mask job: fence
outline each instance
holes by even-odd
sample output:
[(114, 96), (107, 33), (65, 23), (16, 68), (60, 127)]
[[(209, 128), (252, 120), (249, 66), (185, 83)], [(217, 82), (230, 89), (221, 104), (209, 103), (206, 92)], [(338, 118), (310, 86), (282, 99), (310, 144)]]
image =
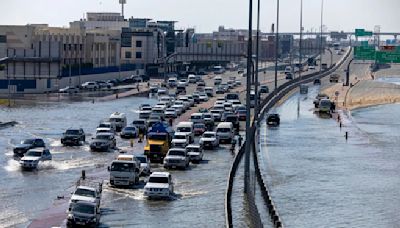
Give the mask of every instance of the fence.
[[(266, 183), (261, 172), (258, 161), (258, 155), (259, 151), (258, 142), (258, 135), (257, 133), (260, 126), (260, 121), (264, 119), (269, 110), (280, 100), (287, 94), (301, 84), (310, 82), (315, 79), (324, 77), (336, 71), (347, 59), (350, 55), (352, 50), (351, 47), (346, 54), (338, 63), (325, 70), (321, 73), (317, 72), (302, 76), (281, 85), (264, 99), (260, 105), (261, 109), (258, 109), (258, 112), (254, 114), (255, 118), (252, 124), (250, 136), (245, 139), (253, 142), (250, 150), (253, 154), (253, 161), (257, 182), (260, 188), (260, 192), (271, 218), (271, 220), (276, 228), (283, 227), (283, 223), (273, 202)], [(231, 203), (234, 179), (241, 160), (246, 151), (245, 148), (246, 143), (245, 141), (235, 157), (229, 173), (226, 193), (225, 198), (225, 214), (226, 226), (230, 228), (233, 227), (232, 208)], [(256, 206), (254, 196), (247, 197), (247, 199), (251, 215), (251, 217), (256, 221), (253, 223), (254, 227), (262, 227), (261, 218)]]

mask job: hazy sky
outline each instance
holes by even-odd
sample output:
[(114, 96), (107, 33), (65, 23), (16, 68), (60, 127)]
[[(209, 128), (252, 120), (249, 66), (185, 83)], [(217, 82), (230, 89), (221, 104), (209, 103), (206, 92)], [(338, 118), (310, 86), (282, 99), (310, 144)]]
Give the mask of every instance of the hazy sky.
[[(228, 28), (248, 28), (248, 0), (242, 0), (128, 0), (125, 9), (125, 17), (151, 18), (157, 20), (173, 20), (178, 21), (177, 28), (195, 27), (198, 32), (210, 32), (216, 30), (219, 25), (224, 25)], [(52, 26), (69, 26), (68, 22), (82, 18), (85, 12), (120, 12), (121, 8), (117, 0), (1, 0), (0, 13), (0, 25), (11, 24), (46, 23)], [(392, 32), (400, 32), (400, 0), (324, 0), (324, 24), (330, 30), (339, 30), (352, 31), (356, 28), (365, 28), (372, 31), (375, 25), (381, 25), (381, 31)], [(280, 31), (299, 31), (300, 0), (280, 0)], [(320, 18), (321, 0), (303, 0), (303, 23), (306, 30), (316, 30), (320, 25)], [(276, 20), (276, 0), (261, 0), (261, 15), (260, 26), (263, 31), (270, 31), (271, 24)], [(253, 0), (256, 7), (257, 1)], [(254, 15), (257, 14), (254, 7)]]

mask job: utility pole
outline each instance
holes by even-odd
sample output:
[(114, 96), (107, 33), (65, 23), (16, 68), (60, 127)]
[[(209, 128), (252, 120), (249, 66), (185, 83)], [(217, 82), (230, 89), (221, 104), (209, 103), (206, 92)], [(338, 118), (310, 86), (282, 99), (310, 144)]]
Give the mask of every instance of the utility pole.
[(279, 0), (277, 0), (277, 14), (276, 27), (275, 48), (276, 46), (275, 55), (275, 76), (274, 85), (275, 91), (277, 88), (278, 68), (278, 64), (279, 46)]
[(250, 144), (251, 146), (250, 139), (251, 141), (250, 136), (251, 132), (250, 127), (250, 114), (251, 116), (250, 109), (251, 109), (250, 102), (251, 79), (252, 75), (251, 76), (252, 56), (252, 14), (253, 0), (249, 0), (249, 11), (248, 32), (248, 36), (247, 59), (247, 68), (246, 101), (246, 135), (245, 152), (244, 179), (244, 193), (247, 194), (249, 190), (250, 168)]

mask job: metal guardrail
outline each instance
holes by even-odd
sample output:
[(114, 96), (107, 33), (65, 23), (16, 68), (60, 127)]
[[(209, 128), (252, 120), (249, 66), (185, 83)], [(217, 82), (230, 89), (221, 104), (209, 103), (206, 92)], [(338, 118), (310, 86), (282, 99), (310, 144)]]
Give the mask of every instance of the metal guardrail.
[[(252, 123), (251, 135), (247, 140), (252, 140), (252, 145), (253, 159), (257, 181), (259, 185), (261, 194), (275, 228), (283, 227), (282, 221), (273, 202), (268, 190), (268, 188), (261, 172), (258, 161), (258, 137), (255, 137), (257, 132), (255, 130), (259, 128), (260, 120), (263, 120), (270, 109), (289, 92), (296, 88), (301, 84), (310, 82), (318, 78), (322, 78), (337, 70), (347, 59), (350, 55), (352, 50), (351, 47), (344, 57), (338, 63), (322, 72), (317, 72), (294, 79), (283, 84), (265, 98), (260, 105), (262, 108), (258, 110)], [(226, 227), (233, 228), (232, 207), (231, 203), (234, 178), (238, 169), (241, 160), (245, 152), (245, 142), (236, 155), (229, 173), (226, 193), (225, 198), (225, 213)], [(261, 221), (261, 219), (257, 208), (253, 209), (250, 213), (253, 213), (257, 221)], [(248, 197), (247, 200), (251, 201), (248, 205), (255, 205), (255, 201), (254, 197)], [(257, 222), (253, 224), (256, 227), (262, 227), (262, 225)]]

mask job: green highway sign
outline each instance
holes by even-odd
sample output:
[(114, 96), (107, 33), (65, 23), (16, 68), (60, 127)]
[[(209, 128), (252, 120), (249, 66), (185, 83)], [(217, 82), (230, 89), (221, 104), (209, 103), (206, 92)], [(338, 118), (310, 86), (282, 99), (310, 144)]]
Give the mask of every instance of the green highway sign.
[(354, 47), (354, 59), (359, 60), (374, 60), (376, 52), (374, 47), (366, 46), (358, 46)]
[(391, 52), (380, 51), (376, 52), (376, 58), (377, 62), (382, 63), (400, 63), (400, 52)]
[(368, 46), (368, 41), (361, 41), (361, 46), (366, 47)]
[(362, 36), (371, 36), (374, 34), (370, 31), (365, 31), (365, 29), (355, 29), (355, 36), (359, 37)]

